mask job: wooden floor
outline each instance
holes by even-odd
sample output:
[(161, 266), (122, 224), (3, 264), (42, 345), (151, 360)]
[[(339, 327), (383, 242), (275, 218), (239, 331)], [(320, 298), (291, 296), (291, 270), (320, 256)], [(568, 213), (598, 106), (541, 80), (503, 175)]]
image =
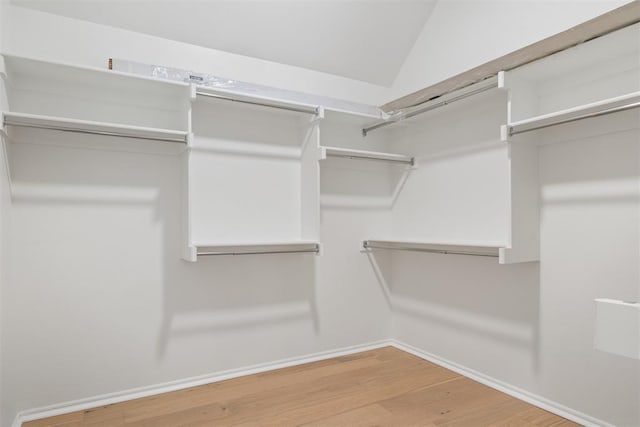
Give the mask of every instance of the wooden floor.
[(299, 366), (229, 380), (179, 391), (25, 423), (23, 427), (58, 426), (198, 426), (255, 425), (288, 426), (296, 425), (315, 426), (571, 426), (576, 424), (392, 347), (380, 349)]

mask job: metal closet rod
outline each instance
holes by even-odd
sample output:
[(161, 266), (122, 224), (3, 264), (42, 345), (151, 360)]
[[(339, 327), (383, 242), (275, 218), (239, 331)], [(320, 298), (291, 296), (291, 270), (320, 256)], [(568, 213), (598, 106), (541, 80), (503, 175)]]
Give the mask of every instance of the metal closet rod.
[(23, 123), (11, 123), (5, 119), (2, 126), (8, 126), (30, 128), (42, 129), (59, 131), (75, 133), (96, 135), (120, 137), (124, 137), (133, 139), (137, 139), (158, 141), (178, 143), (186, 143), (185, 138), (158, 137), (134, 135), (123, 132), (105, 131), (92, 130), (60, 126), (48, 125), (27, 124)]
[(362, 243), (365, 250), (372, 249), (397, 250), (402, 251), (421, 252), (439, 254), (445, 254), (474, 256), (491, 257), (497, 258), (500, 255), (496, 254), (485, 253), (469, 251), (458, 250), (436, 249), (423, 248), (407, 247), (401, 247), (394, 245), (386, 245), (382, 244), (372, 243), (366, 241)]
[(368, 160), (377, 161), (392, 162), (406, 164), (413, 166), (416, 160), (413, 157), (409, 159), (393, 159), (377, 157), (372, 156), (349, 153), (342, 154), (336, 153), (327, 153), (327, 157), (337, 157), (358, 160)]
[(233, 98), (233, 97), (209, 93), (208, 92), (196, 91), (196, 95), (204, 96), (222, 100), (266, 107), (284, 110), (297, 112), (309, 114), (318, 114), (320, 108), (316, 107), (307, 107), (309, 108), (269, 104), (256, 101), (252, 101), (240, 99)]
[(546, 128), (554, 126), (573, 122), (595, 117), (602, 116), (625, 111), (637, 108), (640, 108), (640, 102), (635, 102), (630, 104), (585, 114), (575, 117), (564, 119), (558, 119), (558, 120), (538, 125), (533, 125), (530, 127), (523, 125), (523, 129), (518, 129), (514, 126), (509, 126), (509, 134), (510, 136)]
[(214, 256), (231, 255), (235, 256), (240, 255), (247, 255), (270, 254), (278, 254), (301, 253), (319, 253), (319, 248), (317, 247), (312, 249), (286, 250), (276, 250), (254, 251), (246, 252), (224, 251), (212, 251), (198, 252), (196, 256)]
[[(438, 102), (405, 114), (394, 120), (392, 119), (378, 123), (362, 129), (362, 135), (366, 137), (369, 132), (373, 131), (416, 116), (441, 107), (472, 96), (498, 87), (498, 80), (494, 79), (492, 83), (469, 92), (464, 93), (455, 97)], [(429, 104), (431, 101), (427, 101)]]

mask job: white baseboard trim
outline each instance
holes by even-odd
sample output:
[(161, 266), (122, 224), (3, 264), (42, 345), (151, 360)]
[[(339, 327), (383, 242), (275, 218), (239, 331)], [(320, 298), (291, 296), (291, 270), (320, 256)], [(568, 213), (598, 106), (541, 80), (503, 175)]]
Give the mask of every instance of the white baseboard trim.
[(475, 381), (533, 405), (579, 424), (590, 427), (614, 427), (611, 424), (552, 401), (478, 372), (442, 358), (420, 349), (394, 339), (390, 339), (390, 345), (398, 349), (412, 354), (418, 357), (443, 367)]
[(89, 398), (78, 400), (22, 411), (16, 415), (12, 427), (20, 427), (25, 422), (117, 403), (125, 401), (169, 392), (239, 377), (328, 359), (375, 349), (387, 346), (391, 346), (443, 367), (499, 391), (582, 425), (592, 427), (613, 427), (611, 424), (526, 391), (407, 344), (394, 339), (389, 339), (364, 344), (261, 364), (201, 376), (96, 396)]
[(392, 345), (390, 340), (382, 340), (374, 342), (285, 359), (273, 362), (255, 365), (248, 367), (235, 369), (149, 386), (96, 396), (89, 398), (66, 402), (39, 408), (31, 409), (19, 412), (15, 417), (12, 427), (19, 427), (25, 422), (69, 413), (155, 395), (184, 389), (253, 374), (314, 362), (379, 348)]

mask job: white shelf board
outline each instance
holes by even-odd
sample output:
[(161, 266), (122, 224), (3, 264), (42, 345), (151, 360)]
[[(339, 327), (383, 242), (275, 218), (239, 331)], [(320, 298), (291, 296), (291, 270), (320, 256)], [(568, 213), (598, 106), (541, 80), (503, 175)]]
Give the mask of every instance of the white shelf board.
[(45, 129), (79, 133), (85, 133), (101, 135), (179, 143), (187, 143), (188, 137), (188, 132), (166, 129), (143, 127), (120, 124), (73, 119), (13, 112), (2, 112), (1, 116), (3, 128), (7, 126), (12, 126)]
[(395, 250), (399, 250), (423, 252), (443, 254), (472, 255), (476, 256), (499, 257), (499, 250), (502, 246), (491, 244), (484, 245), (474, 244), (453, 244), (428, 242), (408, 241), (382, 240), (364, 240), (362, 244), (365, 250), (372, 249)]
[[(323, 123), (332, 123), (344, 125), (351, 125), (358, 128), (361, 128), (371, 123), (390, 118), (387, 114), (378, 109), (377, 114), (360, 112), (355, 112), (344, 109), (339, 109), (325, 106), (325, 115)], [(371, 109), (377, 109), (377, 107), (371, 107)]]
[(158, 89), (162, 87), (172, 90), (188, 93), (189, 83), (121, 72), (102, 68), (71, 64), (34, 58), (2, 53), (7, 71), (21, 75), (40, 76), (45, 80), (86, 82), (91, 80), (95, 86), (116, 84), (151, 85)]
[(514, 135), (539, 129), (571, 122), (599, 115), (612, 113), (640, 107), (640, 92), (635, 92), (592, 103), (571, 108), (518, 121), (508, 124), (508, 131), (509, 135)]
[(196, 255), (200, 256), (207, 255), (240, 255), (259, 254), (282, 253), (318, 253), (320, 249), (320, 243), (311, 241), (290, 241), (286, 242), (280, 242), (230, 243), (200, 244), (195, 245), (196, 251)]
[(323, 157), (339, 157), (351, 159), (382, 161), (401, 163), (413, 166), (414, 162), (414, 158), (406, 155), (360, 150), (325, 146), (323, 148)]
[(284, 100), (263, 96), (257, 95), (250, 96), (246, 94), (234, 91), (219, 89), (196, 87), (196, 95), (202, 97), (207, 97), (213, 99), (217, 99), (222, 101), (235, 102), (276, 109), (296, 113), (319, 115), (323, 115), (323, 109), (319, 106)]

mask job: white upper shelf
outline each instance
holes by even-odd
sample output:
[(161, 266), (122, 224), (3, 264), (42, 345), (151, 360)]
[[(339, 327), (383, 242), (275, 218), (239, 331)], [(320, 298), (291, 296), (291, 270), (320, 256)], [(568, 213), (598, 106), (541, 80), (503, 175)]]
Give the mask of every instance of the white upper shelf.
[(183, 131), (144, 127), (110, 123), (54, 117), (21, 113), (5, 112), (0, 114), (2, 115), (2, 124), (3, 128), (7, 126), (24, 127), (80, 133), (122, 137), (178, 143), (187, 143), (188, 133)]
[(325, 112), (323, 123), (330, 123), (357, 127), (361, 128), (375, 121), (388, 119), (388, 115), (384, 114), (380, 109), (378, 114), (369, 114), (360, 112), (350, 111), (346, 109), (340, 109), (324, 106)]
[(588, 118), (627, 110), (640, 107), (640, 92), (632, 93), (564, 110), (538, 116), (527, 119), (514, 122), (508, 125), (508, 134), (513, 135), (545, 128)]
[(414, 158), (406, 155), (388, 153), (369, 151), (351, 149), (325, 146), (326, 147), (321, 147), (323, 150), (323, 158), (328, 157), (340, 157), (344, 158), (362, 160), (383, 161), (395, 163), (405, 164), (413, 166), (414, 164)]
[(129, 85), (133, 87), (152, 87), (157, 90), (164, 89), (184, 92), (189, 87), (188, 83), (115, 71), (104, 68), (84, 66), (52, 61), (48, 61), (27, 57), (3, 53), (4, 67), (7, 73), (23, 76), (48, 80), (76, 82), (79, 84), (90, 83), (96, 86), (105, 86), (112, 85), (119, 88)]
[(196, 88), (196, 96), (250, 105), (297, 113), (319, 115), (323, 115), (323, 109), (319, 106), (288, 101), (257, 95), (251, 96), (237, 92), (218, 89), (214, 90), (209, 88)]
[(7, 92), (8, 111), (36, 116), (46, 116), (75, 121), (100, 122), (117, 125), (147, 128), (172, 129), (183, 131), (188, 131), (188, 113), (190, 106), (190, 86), (185, 83), (138, 76), (107, 70), (89, 67), (78, 66), (9, 55), (3, 55), (0, 61), (0, 73), (4, 73)]

